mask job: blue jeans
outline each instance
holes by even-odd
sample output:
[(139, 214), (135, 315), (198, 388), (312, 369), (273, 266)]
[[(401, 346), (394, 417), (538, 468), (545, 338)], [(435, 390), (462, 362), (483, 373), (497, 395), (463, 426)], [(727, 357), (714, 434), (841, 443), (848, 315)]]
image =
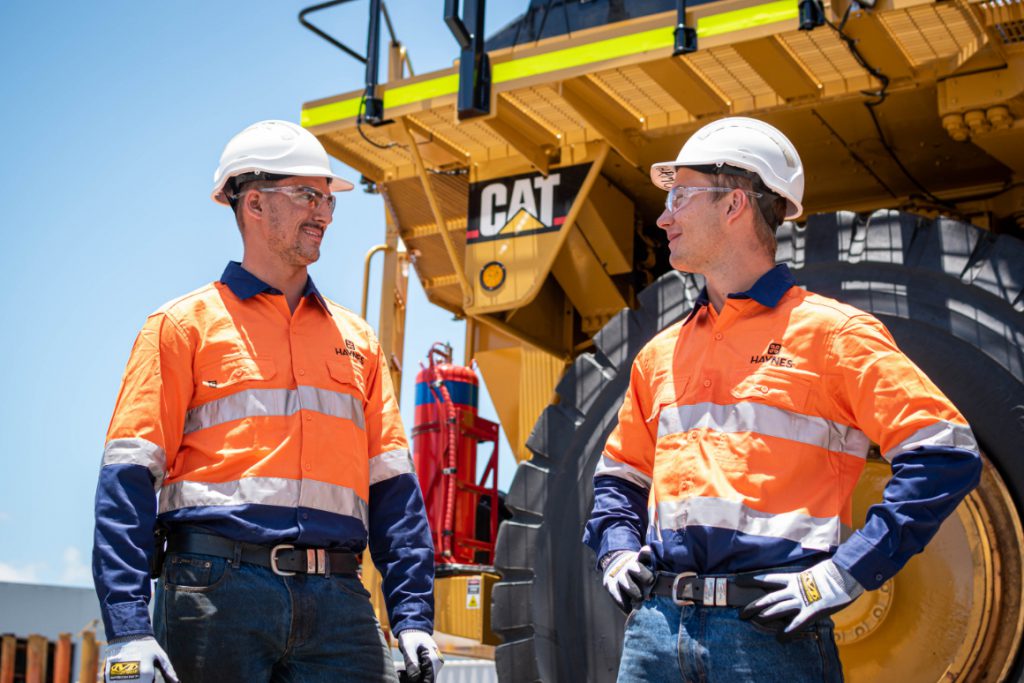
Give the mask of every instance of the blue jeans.
[(822, 620), (812, 628), (798, 634), (792, 642), (779, 643), (773, 631), (738, 617), (739, 609), (718, 607), (678, 606), (667, 596), (653, 596), (631, 613), (627, 620), (623, 651), (617, 679), (619, 683), (660, 683), (677, 682), (724, 683), (785, 681), (789, 683), (842, 683), (842, 672), (830, 618)]
[(391, 654), (364, 588), (357, 577), (344, 575), (322, 576), (311, 575), (277, 576), (268, 568), (205, 555), (181, 553), (168, 555), (156, 591), (154, 626), (157, 639), (165, 649), (182, 683), (268, 683), (381, 682), (398, 680)]

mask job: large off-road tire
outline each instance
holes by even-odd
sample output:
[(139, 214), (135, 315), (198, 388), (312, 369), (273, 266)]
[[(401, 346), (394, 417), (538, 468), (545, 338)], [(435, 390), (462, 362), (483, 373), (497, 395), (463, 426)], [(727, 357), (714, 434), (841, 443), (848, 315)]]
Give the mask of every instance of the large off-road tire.
[[(887, 325), (904, 351), (935, 381), (969, 419), (989, 463), (978, 510), (969, 543), (984, 561), (972, 571), (985, 574), (975, 592), (990, 596), (982, 609), (984, 642), (960, 659), (990, 681), (1006, 673), (1019, 680), (1018, 650), (1022, 634), (1020, 501), (1024, 501), (1024, 242), (1010, 236), (997, 236), (963, 223), (883, 211), (866, 218), (847, 213), (816, 216), (802, 229), (786, 224), (779, 233), (779, 260), (789, 263), (802, 286), (873, 313)], [(604, 442), (614, 426), (634, 355), (659, 330), (687, 314), (702, 284), (695, 276), (670, 271), (641, 294), (639, 308), (621, 312), (595, 338), (595, 351), (578, 357), (557, 388), (559, 401), (543, 412), (527, 444), (535, 457), (519, 466), (506, 501), (514, 516), (499, 529), (495, 563), (503, 576), (493, 593), (492, 627), (505, 641), (495, 652), (499, 677), (504, 683), (534, 681), (614, 681), (620, 654), (624, 617), (603, 592), (591, 552), (581, 545), (582, 530), (592, 505), (592, 477)], [(868, 616), (868, 628), (878, 628), (878, 619)]]

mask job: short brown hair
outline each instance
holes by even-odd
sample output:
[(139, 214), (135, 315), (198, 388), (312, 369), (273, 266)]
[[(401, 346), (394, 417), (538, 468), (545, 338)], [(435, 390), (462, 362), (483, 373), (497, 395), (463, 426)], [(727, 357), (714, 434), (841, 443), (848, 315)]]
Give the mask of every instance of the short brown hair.
[[(775, 233), (784, 220), (786, 211), (786, 200), (766, 187), (758, 175), (733, 173), (715, 173), (716, 180), (721, 186), (759, 193), (761, 196), (752, 202), (756, 208), (754, 212), (755, 223), (758, 239), (767, 251), (774, 256), (777, 248)], [(727, 195), (717, 194), (713, 196), (713, 202), (717, 202)]]

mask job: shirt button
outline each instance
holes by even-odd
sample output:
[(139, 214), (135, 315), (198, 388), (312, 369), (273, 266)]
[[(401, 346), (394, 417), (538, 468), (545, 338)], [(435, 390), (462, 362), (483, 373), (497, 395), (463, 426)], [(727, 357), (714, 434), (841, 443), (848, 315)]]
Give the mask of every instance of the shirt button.
[(311, 464), (307, 462), (307, 463), (304, 464), (304, 469), (308, 471), (311, 469)]
[(723, 334), (721, 333), (716, 333), (714, 336), (715, 340), (719, 340), (719, 341), (723, 339)]
[(306, 421), (309, 422), (313, 421), (312, 420), (312, 416), (311, 415), (307, 415), (306, 417)]
[(309, 518), (309, 514), (304, 512), (303, 514), (302, 512), (302, 519), (304, 520), (308, 520)]
[(710, 387), (712, 383), (710, 379), (705, 379), (703, 382), (703, 386), (707, 388), (708, 387)]
[(305, 370), (303, 369), (301, 369), (298, 371), (299, 375), (305, 375)]
[(880, 582), (881, 581), (883, 580), (883, 575), (879, 573), (874, 576), (875, 580)]

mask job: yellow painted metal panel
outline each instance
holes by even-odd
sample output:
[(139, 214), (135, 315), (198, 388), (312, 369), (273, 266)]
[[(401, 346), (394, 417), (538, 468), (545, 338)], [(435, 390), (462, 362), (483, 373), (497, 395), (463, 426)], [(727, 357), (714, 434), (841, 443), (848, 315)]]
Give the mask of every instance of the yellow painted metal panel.
[[(634, 34), (619, 36), (550, 52), (497, 63), (492, 66), (492, 79), (494, 83), (505, 83), (520, 79), (671, 47), (675, 41), (671, 27), (659, 27)], [(791, 0), (778, 0), (764, 4), (710, 15), (699, 19), (697, 29), (699, 37), (711, 37), (793, 19), (798, 15), (797, 5)], [(458, 89), (458, 74), (447, 74), (439, 77), (385, 89), (383, 99), (385, 109), (456, 93)], [(361, 97), (305, 108), (301, 116), (301, 124), (306, 127), (313, 127), (357, 116)]]
[(490, 621), (492, 587), (498, 577), (494, 574), (483, 573), (461, 576), (440, 577), (435, 580), (435, 629), (447, 634), (476, 640), (488, 645), (498, 645), (500, 641), (491, 630)]

